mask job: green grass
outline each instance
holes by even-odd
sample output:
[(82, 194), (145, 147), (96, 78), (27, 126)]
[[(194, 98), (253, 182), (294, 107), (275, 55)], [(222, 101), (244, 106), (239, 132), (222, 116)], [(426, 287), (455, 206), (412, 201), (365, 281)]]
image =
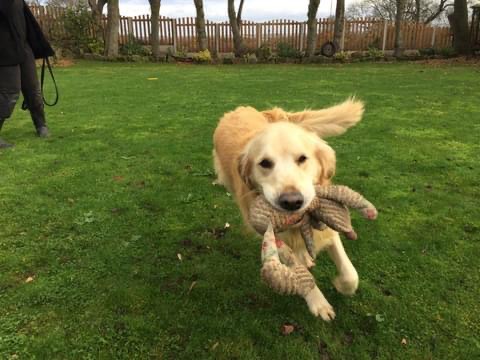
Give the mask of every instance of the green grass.
[[(27, 114), (17, 110), (1, 136), (16, 143), (15, 149), (0, 152), (0, 358), (41, 359), (89, 358), (240, 359), (472, 359), (480, 357), (479, 257), (480, 146), (479, 67), (402, 64), (368, 64), (337, 66), (172, 66), (84, 63), (56, 70), (62, 102), (47, 111), (53, 136), (47, 140), (36, 139)], [(311, 316), (302, 298), (276, 295), (260, 281), (260, 243), (243, 230), (238, 210), (224, 189), (214, 185), (211, 161), (212, 133), (221, 114), (245, 103), (262, 109), (277, 105), (290, 110), (324, 107), (340, 101), (353, 93), (367, 103), (363, 123), (341, 137), (329, 139), (339, 158), (336, 181), (361, 191), (380, 208), (379, 220), (369, 224), (353, 217), (360, 240), (344, 244), (362, 279), (356, 296), (349, 298), (336, 293), (329, 280), (336, 274), (332, 262), (322, 253), (314, 271), (320, 287), (338, 314), (331, 324)], [(286, 323), (295, 324), (295, 332), (282, 337), (280, 327)], [(226, 221), (232, 225), (225, 234), (222, 230)]]

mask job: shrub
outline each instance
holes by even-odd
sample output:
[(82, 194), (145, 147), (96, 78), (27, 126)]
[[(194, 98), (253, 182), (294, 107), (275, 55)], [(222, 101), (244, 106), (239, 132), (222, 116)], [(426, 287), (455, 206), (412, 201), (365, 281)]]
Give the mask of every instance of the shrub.
[(343, 51), (335, 53), (333, 57), (334, 59), (339, 61), (344, 62), (348, 61), (350, 58), (350, 54), (346, 52)]
[(289, 44), (288, 43), (280, 42), (277, 46), (277, 55), (281, 58), (294, 58), (299, 57), (299, 52), (293, 47)]
[(95, 39), (92, 39), (87, 45), (87, 47), (90, 53), (97, 54), (102, 54), (103, 56), (104, 50), (104, 44)]
[(265, 43), (264, 43), (255, 51), (257, 58), (264, 61), (267, 61), (271, 59), (273, 55), (272, 49), (269, 44)]
[(454, 57), (458, 55), (457, 54), (454, 48), (448, 47), (446, 48), (444, 48), (440, 49), (438, 53), (443, 57), (448, 58)]
[(424, 49), (419, 49), (419, 51), (420, 55), (425, 56), (433, 56), (437, 53), (436, 52), (434, 48), (426, 48)]
[(144, 56), (149, 56), (151, 55), (151, 51), (145, 46), (133, 37), (130, 37), (127, 43), (120, 46), (119, 51), (121, 55), (131, 56), (135, 55)]
[(202, 63), (211, 63), (212, 61), (212, 57), (210, 52), (207, 48), (206, 50), (202, 51), (199, 52), (194, 54), (193, 59), (195, 62)]
[(367, 52), (368, 59), (377, 60), (384, 58), (384, 53), (383, 51), (379, 49), (374, 47), (370, 47)]
[(65, 31), (70, 45), (65, 46), (77, 55), (81, 55), (85, 52), (91, 51), (89, 45), (96, 41), (90, 34), (94, 25), (94, 21), (92, 16), (86, 5), (79, 4), (78, 6), (66, 9), (64, 16)]

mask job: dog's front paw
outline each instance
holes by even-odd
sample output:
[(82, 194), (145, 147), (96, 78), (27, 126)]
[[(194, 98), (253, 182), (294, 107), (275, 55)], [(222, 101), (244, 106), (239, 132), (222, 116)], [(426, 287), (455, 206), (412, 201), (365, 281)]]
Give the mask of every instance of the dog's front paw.
[(314, 316), (320, 316), (323, 320), (328, 322), (334, 319), (336, 315), (332, 306), (328, 302), (320, 291), (316, 286), (305, 298), (310, 311)]
[(349, 276), (343, 276), (339, 275), (333, 280), (333, 284), (337, 290), (339, 292), (344, 295), (350, 295), (348, 296), (354, 295), (358, 287), (359, 280), (358, 276), (355, 272), (354, 274), (350, 274)]
[(320, 315), (323, 320), (329, 322), (334, 319), (336, 315), (333, 308), (330, 304), (325, 304), (315, 309), (310, 308), (310, 310), (315, 316), (319, 316)]

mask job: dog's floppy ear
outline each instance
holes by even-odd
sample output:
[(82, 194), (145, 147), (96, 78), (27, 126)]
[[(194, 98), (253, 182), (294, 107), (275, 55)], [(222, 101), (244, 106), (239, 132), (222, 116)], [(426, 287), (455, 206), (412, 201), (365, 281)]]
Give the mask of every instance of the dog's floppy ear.
[(287, 116), (289, 120), (296, 123), (304, 128), (317, 134), (319, 137), (324, 138), (331, 136), (339, 135), (343, 133), (349, 128), (355, 125), (361, 120), (364, 110), (364, 104), (360, 101), (351, 98), (342, 103), (325, 109), (317, 110), (306, 110), (301, 112), (291, 113)]
[(321, 171), (319, 175), (318, 184), (322, 184), (326, 182), (332, 178), (335, 174), (336, 166), (336, 157), (335, 152), (327, 143), (323, 142), (319, 144), (319, 145), (315, 153), (318, 161), (321, 167)]
[(252, 164), (251, 158), (250, 160), (247, 152), (240, 154), (240, 155), (237, 160), (237, 169), (241, 179), (246, 184), (249, 189), (253, 189), (253, 184), (251, 180)]

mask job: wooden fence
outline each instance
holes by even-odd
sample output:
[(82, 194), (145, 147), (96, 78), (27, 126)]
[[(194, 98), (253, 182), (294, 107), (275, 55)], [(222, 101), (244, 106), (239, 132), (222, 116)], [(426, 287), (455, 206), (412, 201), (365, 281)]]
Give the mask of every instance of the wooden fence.
[[(276, 50), (278, 43), (287, 43), (301, 52), (306, 48), (307, 32), (306, 22), (287, 20), (274, 20), (265, 22), (242, 21), (241, 30), (245, 44), (249, 48), (255, 49), (266, 43)], [(344, 25), (343, 49), (347, 51), (366, 50), (371, 47), (383, 50), (392, 50), (394, 46), (395, 27), (393, 22), (369, 18), (347, 19)], [(405, 49), (442, 48), (451, 46), (450, 28), (426, 25), (420, 23), (404, 22), (401, 28)], [(176, 19), (161, 17), (159, 21), (161, 45), (172, 45), (177, 50), (188, 52), (197, 51), (196, 38), (195, 18), (191, 17)], [(130, 17), (121, 17), (119, 33), (119, 44), (124, 44), (133, 39), (144, 44), (149, 44), (150, 40), (151, 24), (149, 15)], [(49, 37), (60, 40), (67, 38), (63, 19), (64, 9), (40, 6), (31, 8), (42, 27)], [(231, 30), (228, 22), (214, 22), (206, 20), (206, 27), (208, 46), (211, 51), (216, 53), (229, 52), (233, 51), (233, 40)], [(317, 47), (325, 42), (333, 39), (334, 18), (317, 19)]]

